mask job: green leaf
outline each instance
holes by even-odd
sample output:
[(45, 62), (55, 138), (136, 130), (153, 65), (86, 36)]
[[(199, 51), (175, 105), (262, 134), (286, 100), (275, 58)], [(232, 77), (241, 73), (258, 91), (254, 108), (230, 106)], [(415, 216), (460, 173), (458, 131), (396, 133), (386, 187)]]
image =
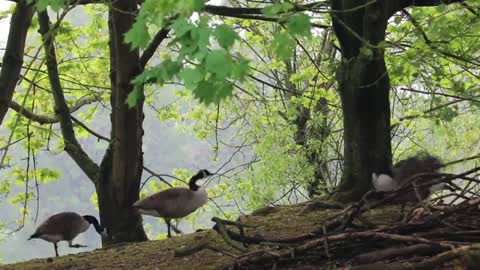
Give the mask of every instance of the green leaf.
[(232, 62), (230, 54), (226, 50), (222, 49), (218, 49), (220, 50), (214, 50), (208, 55), (207, 56), (205, 62), (205, 67), (207, 71), (212, 73), (216, 75), (217, 79), (225, 79), (229, 73), (232, 66)]
[(223, 80), (224, 81), (206, 80), (208, 81), (203, 81), (199, 83), (197, 88), (194, 91), (194, 96), (201, 102), (206, 104), (217, 103), (217, 104), (223, 99), (232, 95), (233, 90), (233, 86), (230, 82)]
[(131, 44), (132, 48), (144, 48), (148, 45), (150, 40), (150, 36), (147, 29), (145, 17), (139, 16), (135, 22), (132, 27), (125, 35), (125, 42)]
[(268, 16), (273, 16), (281, 13), (285, 13), (289, 11), (294, 8), (294, 5), (292, 3), (288, 2), (283, 2), (285, 3), (276, 3), (272, 5), (266, 7), (262, 9), (262, 13)]
[(192, 89), (196, 88), (197, 84), (201, 81), (202, 81), (205, 75), (205, 71), (203, 69), (196, 67), (198, 68), (192, 69), (186, 69), (182, 71), (179, 75), (179, 76), (183, 81), (186, 88)]
[(239, 80), (242, 80), (247, 76), (250, 69), (249, 62), (249, 60), (241, 56), (240, 55), (239, 59), (235, 65), (233, 65), (232, 70), (232, 78)]
[(179, 19), (175, 21), (175, 22), (172, 26), (172, 30), (174, 30), (175, 34), (175, 36), (177, 39), (182, 37), (184, 36), (195, 28), (195, 26), (191, 24), (185, 19)]
[(59, 179), (61, 174), (60, 171), (47, 168), (39, 168), (41, 169), (37, 169), (37, 176), (41, 182), (46, 183)]
[(65, 0), (39, 0), (35, 2), (36, 1), (32, 0), (28, 0), (27, 3), (30, 4), (34, 2), (37, 9), (37, 10), (41, 12), (46, 10), (47, 7), (51, 7), (52, 10), (56, 12), (57, 11), (58, 11), (65, 6)]
[(126, 103), (128, 104), (129, 108), (132, 108), (136, 106), (139, 100), (141, 100), (143, 97), (143, 88), (140, 86), (135, 86), (132, 92), (129, 93), (127, 97)]
[(274, 35), (274, 40), (272, 41), (272, 45), (274, 53), (279, 57), (283, 59), (287, 59), (292, 56), (296, 45), (295, 41), (291, 36), (284, 32), (279, 32)]
[(398, 25), (399, 24), (402, 22), (402, 17), (400, 16), (395, 16), (394, 21), (394, 23)]
[(310, 34), (311, 25), (310, 21), (310, 17), (304, 14), (296, 14), (294, 15), (289, 17), (287, 21), (287, 27), (289, 30), (293, 35), (304, 36), (309, 36)]
[(234, 44), (235, 40), (239, 38), (237, 33), (228, 25), (227, 24), (223, 24), (216, 27), (214, 34), (220, 46), (226, 49), (230, 48), (233, 44)]

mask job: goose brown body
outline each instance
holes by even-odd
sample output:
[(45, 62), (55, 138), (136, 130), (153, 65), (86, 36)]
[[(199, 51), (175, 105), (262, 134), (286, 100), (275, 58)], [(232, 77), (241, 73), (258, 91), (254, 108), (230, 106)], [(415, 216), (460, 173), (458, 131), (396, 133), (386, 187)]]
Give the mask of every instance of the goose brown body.
[(170, 223), (171, 219), (180, 218), (187, 216), (202, 206), (207, 202), (208, 198), (207, 192), (204, 188), (197, 185), (196, 181), (205, 177), (212, 175), (208, 170), (201, 170), (191, 178), (189, 182), (189, 188), (179, 187), (175, 187), (164, 190), (137, 201), (132, 205), (142, 214), (164, 218), (165, 222), (167, 223), (168, 237), (171, 237)]
[(55, 242), (44, 238), (53, 238), (58, 237), (59, 239), (67, 241), (72, 240), (79, 234), (86, 231), (89, 227), (90, 223), (89, 223), (80, 215), (76, 213), (72, 212), (64, 212), (62, 213), (56, 214), (50, 217), (39, 226), (37, 228), (33, 235), (38, 236), (35, 238), (40, 238), (51, 242)]
[[(378, 175), (374, 173), (372, 175), (372, 182), (376, 191), (395, 191), (412, 184), (413, 180), (417, 185), (417, 192), (410, 190), (401, 196), (396, 200), (402, 202), (423, 200), (429, 197), (432, 192), (442, 186), (441, 184), (435, 185), (433, 183), (429, 185), (422, 185), (422, 183), (426, 183), (431, 181), (436, 178), (436, 176), (430, 175), (421, 175), (419, 174), (438, 173), (443, 164), (439, 159), (430, 155), (417, 155), (398, 162), (393, 168), (393, 177), (386, 174), (382, 174)], [(418, 174), (418, 178), (414, 176)]]
[(105, 234), (104, 230), (100, 225), (98, 221), (95, 217), (88, 215), (82, 216), (74, 212), (62, 212), (51, 216), (41, 224), (37, 228), (34, 233), (30, 236), (29, 240), (31, 239), (38, 238), (53, 243), (54, 245), (56, 256), (58, 256), (58, 248), (57, 243), (61, 241), (67, 241), (70, 247), (76, 248), (85, 247), (84, 245), (72, 244), (72, 240), (81, 233), (85, 232), (89, 228), (90, 224), (93, 224), (97, 232), (102, 235)]
[(206, 203), (208, 199), (205, 188), (201, 188), (196, 191), (187, 188), (179, 187), (175, 187), (157, 193), (136, 202), (133, 206), (139, 209), (140, 213), (160, 217), (171, 219), (184, 217), (190, 214)]

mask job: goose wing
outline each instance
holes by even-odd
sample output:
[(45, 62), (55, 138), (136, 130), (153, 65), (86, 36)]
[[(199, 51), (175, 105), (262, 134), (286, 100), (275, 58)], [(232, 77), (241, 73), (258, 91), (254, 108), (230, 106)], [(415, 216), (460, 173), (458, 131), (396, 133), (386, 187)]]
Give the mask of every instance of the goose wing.
[(191, 190), (187, 188), (179, 187), (175, 187), (157, 193), (136, 202), (133, 206), (141, 209), (148, 210), (153, 210), (157, 212), (161, 217), (170, 218), (177, 218), (182, 217), (196, 210), (200, 205), (196, 206), (195, 199), (197, 192)]

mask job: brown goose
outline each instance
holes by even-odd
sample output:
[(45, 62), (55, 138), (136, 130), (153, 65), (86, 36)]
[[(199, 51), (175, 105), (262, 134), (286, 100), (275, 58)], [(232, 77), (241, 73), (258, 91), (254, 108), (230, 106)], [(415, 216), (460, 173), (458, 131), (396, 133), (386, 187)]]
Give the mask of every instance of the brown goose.
[(202, 206), (207, 202), (208, 198), (205, 188), (201, 187), (196, 184), (197, 180), (204, 178), (213, 174), (206, 170), (200, 170), (198, 173), (191, 177), (189, 184), (189, 188), (179, 187), (175, 187), (164, 190), (147, 197), (136, 202), (132, 205), (142, 214), (164, 218), (167, 225), (168, 237), (171, 237), (171, 219), (180, 218), (187, 216)]
[(94, 226), (96, 231), (103, 236), (107, 235), (105, 231), (100, 225), (98, 221), (94, 216), (86, 215), (82, 216), (73, 212), (61, 212), (50, 217), (40, 225), (37, 228), (34, 234), (32, 234), (28, 240), (36, 238), (39, 238), (54, 244), (55, 253), (58, 258), (58, 248), (57, 243), (60, 241), (66, 241), (69, 243), (69, 247), (76, 248), (87, 247), (84, 245), (76, 244), (72, 244), (72, 240), (79, 234), (85, 232), (89, 227), (91, 223)]
[[(408, 158), (397, 163), (393, 168), (393, 177), (387, 174), (380, 174), (372, 173), (372, 183), (376, 191), (381, 191), (385, 192), (397, 190), (411, 184), (414, 179), (412, 176), (423, 173), (438, 173), (438, 171), (443, 165), (439, 159), (430, 155), (420, 155)], [(435, 184), (419, 187), (417, 190), (421, 200), (428, 198), (433, 192), (444, 188), (444, 183)], [(419, 198), (417, 196), (414, 190), (409, 191), (398, 199), (400, 201), (412, 201), (417, 202)], [(420, 184), (431, 181), (436, 178), (435, 176), (425, 175), (415, 179), (419, 185)]]

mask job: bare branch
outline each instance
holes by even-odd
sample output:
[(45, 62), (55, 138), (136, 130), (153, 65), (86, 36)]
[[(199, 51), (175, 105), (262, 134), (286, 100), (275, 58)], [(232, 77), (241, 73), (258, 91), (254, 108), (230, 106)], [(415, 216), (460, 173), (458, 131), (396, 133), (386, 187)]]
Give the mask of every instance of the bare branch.
[[(18, 103), (12, 100), (10, 103), (10, 108), (14, 110), (28, 119), (36, 122), (40, 124), (51, 124), (60, 122), (60, 118), (56, 115), (50, 116), (37, 114), (23, 107)], [(89, 96), (79, 100), (69, 108), (70, 113), (74, 112), (86, 105), (90, 104), (99, 100), (99, 98), (95, 96)]]

